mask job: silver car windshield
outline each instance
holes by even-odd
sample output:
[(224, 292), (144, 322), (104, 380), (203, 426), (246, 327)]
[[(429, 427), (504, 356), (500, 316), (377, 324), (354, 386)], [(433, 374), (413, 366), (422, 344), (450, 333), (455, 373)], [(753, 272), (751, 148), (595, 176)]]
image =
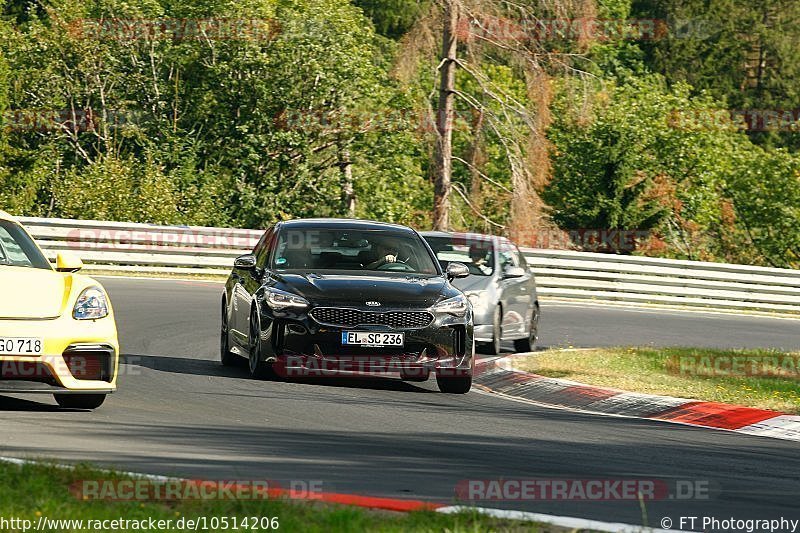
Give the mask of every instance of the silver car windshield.
[(492, 241), (487, 239), (470, 239), (462, 236), (452, 237), (440, 237), (426, 236), (425, 238), (433, 250), (443, 269), (451, 262), (457, 262), (465, 264), (469, 269), (471, 275), (482, 276), (490, 276), (494, 271), (494, 245)]

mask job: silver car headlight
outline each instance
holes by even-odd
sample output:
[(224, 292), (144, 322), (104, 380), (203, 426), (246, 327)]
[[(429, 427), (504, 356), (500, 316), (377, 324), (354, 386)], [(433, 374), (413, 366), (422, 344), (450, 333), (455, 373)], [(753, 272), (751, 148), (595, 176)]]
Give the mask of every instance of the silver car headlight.
[(431, 309), (436, 312), (449, 314), (454, 316), (461, 317), (465, 316), (469, 306), (469, 303), (466, 297), (462, 295), (458, 295), (458, 296), (444, 300), (434, 305)]
[(80, 320), (93, 320), (105, 317), (109, 315), (107, 299), (103, 291), (96, 287), (89, 287), (82, 292), (76, 301), (73, 311), (73, 318)]
[(266, 302), (269, 307), (274, 310), (282, 310), (287, 308), (300, 309), (305, 309), (310, 305), (307, 300), (297, 295), (287, 292), (272, 288), (266, 289)]

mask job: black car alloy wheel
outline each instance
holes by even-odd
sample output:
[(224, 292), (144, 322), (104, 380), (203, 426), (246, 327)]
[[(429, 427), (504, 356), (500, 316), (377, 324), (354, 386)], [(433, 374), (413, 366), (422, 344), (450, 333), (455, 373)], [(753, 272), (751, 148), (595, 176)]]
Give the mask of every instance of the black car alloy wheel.
[(251, 377), (258, 379), (265, 379), (271, 376), (272, 369), (271, 364), (265, 362), (262, 357), (261, 338), (261, 333), (260, 324), (256, 312), (252, 312), (250, 321), (248, 342), (249, 346), (249, 366)]
[(230, 350), (228, 332), (228, 318), (227, 305), (225, 299), (223, 299), (222, 304), (221, 322), (220, 343), (220, 357), (221, 363), (225, 366), (232, 366), (237, 363), (236, 356)]

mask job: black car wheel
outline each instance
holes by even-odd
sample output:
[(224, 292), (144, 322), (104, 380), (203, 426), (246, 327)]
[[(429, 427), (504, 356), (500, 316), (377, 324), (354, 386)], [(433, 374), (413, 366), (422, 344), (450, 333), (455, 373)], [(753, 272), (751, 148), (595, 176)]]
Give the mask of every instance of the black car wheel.
[(464, 394), (470, 391), (472, 383), (472, 376), (446, 377), (437, 376), (437, 385), (442, 393), (459, 394)]
[(220, 335), (220, 359), (223, 366), (234, 366), (237, 362), (237, 356), (230, 351), (228, 331), (228, 317), (226, 301), (223, 298), (222, 305), (221, 332)]
[(272, 376), (273, 372), (272, 365), (264, 361), (262, 357), (261, 340), (261, 335), (260, 326), (255, 312), (251, 317), (250, 322), (248, 343), (249, 345), (249, 367), (251, 376), (256, 379), (266, 379)]
[(103, 404), (106, 398), (106, 394), (54, 394), (54, 397), (59, 406), (63, 408), (76, 409), (85, 409), (89, 410), (98, 408)]
[(518, 352), (528, 352), (532, 351), (535, 345), (538, 335), (539, 307), (535, 305), (532, 316), (529, 333), (527, 338), (516, 340), (514, 341), (515, 351)]

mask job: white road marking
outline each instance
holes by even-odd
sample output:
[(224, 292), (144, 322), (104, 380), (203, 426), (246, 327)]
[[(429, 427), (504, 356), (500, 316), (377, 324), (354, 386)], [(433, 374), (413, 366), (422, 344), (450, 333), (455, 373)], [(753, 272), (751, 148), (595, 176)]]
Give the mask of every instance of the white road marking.
[(483, 515), (504, 519), (527, 521), (549, 524), (576, 530), (582, 530), (601, 531), (613, 533), (664, 533), (678, 531), (652, 528), (622, 523), (617, 523), (537, 513), (520, 511), (464, 506), (449, 506), (436, 509), (437, 513), (452, 514), (464, 512), (476, 512)]

